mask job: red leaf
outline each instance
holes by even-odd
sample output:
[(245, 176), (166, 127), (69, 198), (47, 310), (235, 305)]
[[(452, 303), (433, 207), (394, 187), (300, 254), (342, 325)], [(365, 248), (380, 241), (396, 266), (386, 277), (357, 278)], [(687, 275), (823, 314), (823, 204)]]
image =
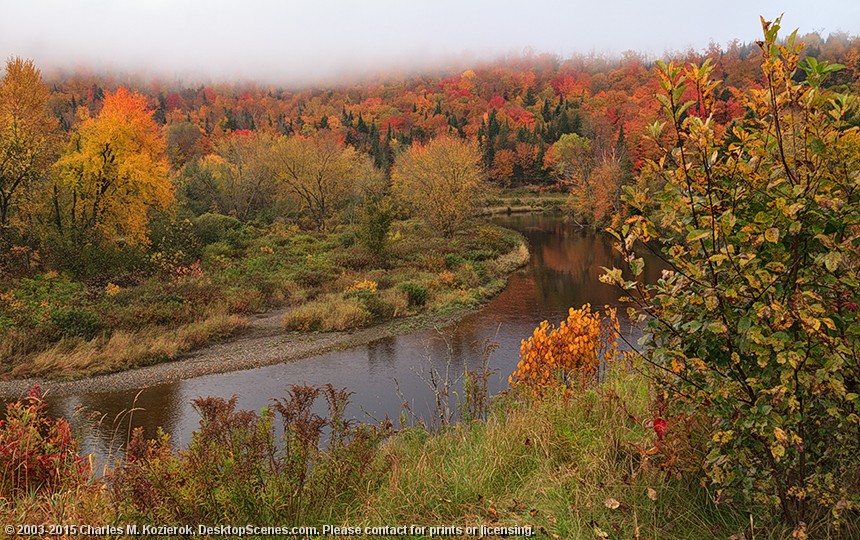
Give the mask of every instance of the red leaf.
[(668, 429), (668, 424), (664, 419), (660, 418), (655, 418), (653, 422), (653, 428), (656, 433), (659, 441), (663, 439)]

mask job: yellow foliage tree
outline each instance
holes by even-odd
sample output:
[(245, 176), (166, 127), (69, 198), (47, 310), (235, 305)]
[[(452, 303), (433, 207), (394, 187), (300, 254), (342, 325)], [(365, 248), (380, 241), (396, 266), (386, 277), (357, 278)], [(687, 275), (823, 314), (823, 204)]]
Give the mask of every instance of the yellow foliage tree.
[(199, 161), (200, 167), (212, 181), (210, 194), (216, 204), (219, 212), (226, 215), (233, 215), (241, 220), (248, 220), (258, 216), (269, 208), (273, 207), (280, 188), (274, 174), (275, 168), (272, 160), (274, 140), (265, 134), (234, 132), (214, 143), (214, 152)]
[(26, 226), (18, 211), (33, 202), (33, 186), (50, 168), (55, 148), (57, 123), (50, 115), (47, 107), (48, 89), (43, 85), (41, 75), (32, 62), (17, 57), (7, 60), (5, 76), (0, 81), (0, 243), (8, 241), (7, 230), (17, 225), (21, 228)]
[(172, 202), (174, 190), (168, 174), (164, 137), (147, 108), (145, 97), (120, 87), (116, 92), (105, 96), (103, 108), (96, 118), (85, 117), (66, 152), (57, 163), (61, 174), (55, 201), (55, 223), (62, 232), (70, 232), (73, 240), (77, 245), (94, 234), (102, 239), (116, 240), (122, 239), (129, 244), (145, 244), (147, 240), (150, 207), (164, 208)]
[(327, 221), (338, 207), (355, 192), (374, 182), (378, 174), (367, 156), (360, 155), (351, 148), (346, 148), (336, 135), (328, 131), (321, 131), (311, 137), (299, 136), (280, 139), (275, 147), (275, 174), (291, 195), (295, 197), (313, 221), (318, 230), (325, 230)]
[(485, 190), (486, 183), (480, 153), (475, 143), (453, 138), (433, 139), (427, 146), (413, 146), (409, 151), (398, 156), (392, 171), (393, 188), (397, 197), (411, 207), (430, 225), (447, 237), (452, 236), (472, 214), (479, 198)]
[(523, 340), (521, 344), (520, 361), (515, 372), (508, 378), (512, 387), (524, 387), (537, 394), (556, 384), (583, 386), (596, 378), (601, 362), (611, 363), (618, 353), (617, 337), (619, 328), (615, 310), (607, 307), (605, 317), (596, 311), (592, 311), (589, 303), (578, 309), (570, 308), (568, 318), (557, 327), (543, 320), (528, 340)]

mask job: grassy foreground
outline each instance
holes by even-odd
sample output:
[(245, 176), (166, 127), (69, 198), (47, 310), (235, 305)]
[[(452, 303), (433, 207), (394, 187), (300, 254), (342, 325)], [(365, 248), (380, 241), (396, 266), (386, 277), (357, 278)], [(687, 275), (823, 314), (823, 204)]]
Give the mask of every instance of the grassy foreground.
[(461, 424), (446, 432), (431, 435), (421, 430), (406, 430), (381, 451), (389, 467), (382, 483), (358, 512), (365, 523), (396, 523), (455, 524), (463, 528), (471, 526), (532, 527), (535, 535), (556, 538), (725, 538), (743, 530), (749, 518), (730, 509), (715, 506), (695, 475), (685, 473), (675, 465), (665, 466), (676, 450), (656, 438), (647, 421), (653, 398), (646, 383), (636, 375), (617, 371), (603, 387), (582, 392), (560, 391), (538, 402), (500, 397), (487, 421)]
[[(4, 523), (45, 523), (125, 526), (129, 524), (298, 526), (317, 527), (321, 537), (324, 525), (364, 527), (419, 525), (429, 538), (431, 527), (448, 527), (448, 537), (464, 537), (469, 527), (531, 527), (532, 536), (558, 538), (742, 538), (752, 519), (756, 538), (782, 538), (791, 533), (762, 524), (757, 516), (725, 504), (715, 505), (695, 474), (683, 468), (698, 448), (691, 430), (670, 424), (662, 441), (649, 424), (653, 400), (648, 384), (638, 375), (619, 368), (600, 389), (555, 392), (538, 402), (509, 395), (497, 398), (486, 420), (463, 423), (436, 433), (409, 427), (391, 436), (391, 426), (353, 425), (339, 416), (348, 394), (331, 388), (293, 388), (290, 395), (260, 413), (235, 410), (235, 402), (209, 398), (194, 403), (203, 420), (187, 450), (172, 450), (166, 437), (146, 442), (136, 435), (128, 445), (126, 457), (101, 479), (94, 479), (83, 462), (74, 457), (74, 440), (64, 441), (62, 422), (48, 421), (36, 435), (38, 399), (30, 399), (26, 415), (10, 413), (0, 435), (5, 444), (14, 435), (21, 443), (18, 463), (8, 451), (1, 456), (0, 517)], [(37, 461), (20, 458), (26, 448), (48, 456), (52, 471), (40, 469)], [(309, 407), (317, 397), (328, 401), (329, 418), (318, 418)], [(286, 432), (282, 441), (274, 435), (273, 424), (282, 423)], [(22, 467), (41, 482), (24, 481)]]

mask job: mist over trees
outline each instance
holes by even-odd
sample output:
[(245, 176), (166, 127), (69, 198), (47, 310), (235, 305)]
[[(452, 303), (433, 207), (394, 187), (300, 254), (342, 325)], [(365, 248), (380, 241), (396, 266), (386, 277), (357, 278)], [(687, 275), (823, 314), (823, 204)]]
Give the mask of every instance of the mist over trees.
[[(652, 98), (657, 89), (650, 62), (631, 52), (619, 58), (533, 55), (511, 58), (443, 76), (417, 75), (342, 86), (292, 91), (266, 86), (221, 84), (187, 87), (80, 73), (45, 81), (31, 60), (9, 59), (0, 89), (0, 237), (5, 271), (24, 272), (64, 260), (63, 254), (75, 246), (92, 245), (122, 249), (152, 244), (150, 220), (190, 219), (208, 213), (231, 216), (243, 222), (291, 219), (310, 229), (324, 230), (357, 218), (356, 207), (370, 196), (376, 201), (400, 184), (400, 201), (408, 203), (408, 180), (403, 173), (423, 149), (436, 148), (436, 139), (461, 140), (476, 151), (481, 169), (467, 176), (484, 176), (491, 187), (530, 185), (569, 192), (568, 209), (579, 223), (603, 227), (625, 212), (619, 196), (647, 160), (660, 154), (660, 143), (645, 138), (646, 128), (658, 119), (659, 106)], [(728, 129), (749, 111), (740, 97), (741, 89), (762, 87), (754, 45), (733, 42), (722, 48), (683, 53), (681, 61), (698, 61), (706, 55), (714, 58), (714, 78), (724, 81), (710, 113), (719, 132)], [(844, 34), (808, 35), (804, 52), (847, 67), (827, 80), (829, 85), (857, 87), (858, 39)]]

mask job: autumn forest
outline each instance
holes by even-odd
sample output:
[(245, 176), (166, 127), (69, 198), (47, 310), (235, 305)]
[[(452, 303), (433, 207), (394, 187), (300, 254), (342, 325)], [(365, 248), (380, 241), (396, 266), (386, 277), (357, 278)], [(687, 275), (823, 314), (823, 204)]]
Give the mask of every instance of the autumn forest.
[[(202, 425), (187, 448), (173, 449), (166, 434), (152, 440), (130, 432), (121, 458), (108, 474), (93, 477), (65, 420), (48, 417), (39, 387), (9, 405), (0, 430), (0, 516), (46, 523), (292, 524), (296, 525), (408, 523), (531, 527), (557, 538), (857, 538), (860, 509), (858, 320), (857, 270), (860, 263), (860, 38), (843, 33), (791, 33), (762, 20), (763, 40), (680, 52), (659, 61), (631, 51), (619, 56), (526, 54), (460, 68), (301, 89), (246, 82), (183, 83), (110, 72), (42, 70), (35, 60), (11, 56), (0, 80), (0, 382), (77, 380), (182, 359), (185, 353), (250, 332), (249, 316), (276, 312), (280, 330), (296, 339), (408, 320), (452, 323), (496, 296), (531, 255), (524, 236), (482, 216), (523, 211), (557, 214), (568, 227), (608, 236), (618, 253), (620, 267), (603, 269), (601, 281), (622, 291), (620, 306), (572, 306), (566, 321), (543, 321), (524, 341), (509, 393), (488, 396), (489, 368), (465, 372), (458, 424), (416, 427), (355, 423), (342, 418), (348, 391), (295, 386), (263, 412), (236, 411), (236, 400), (196, 399)], [(619, 343), (619, 317), (640, 328), (639, 342)], [(330, 406), (328, 418), (311, 411), (318, 396)], [(661, 263), (646, 279), (644, 254)], [(271, 428), (283, 420), (283, 437)]]

